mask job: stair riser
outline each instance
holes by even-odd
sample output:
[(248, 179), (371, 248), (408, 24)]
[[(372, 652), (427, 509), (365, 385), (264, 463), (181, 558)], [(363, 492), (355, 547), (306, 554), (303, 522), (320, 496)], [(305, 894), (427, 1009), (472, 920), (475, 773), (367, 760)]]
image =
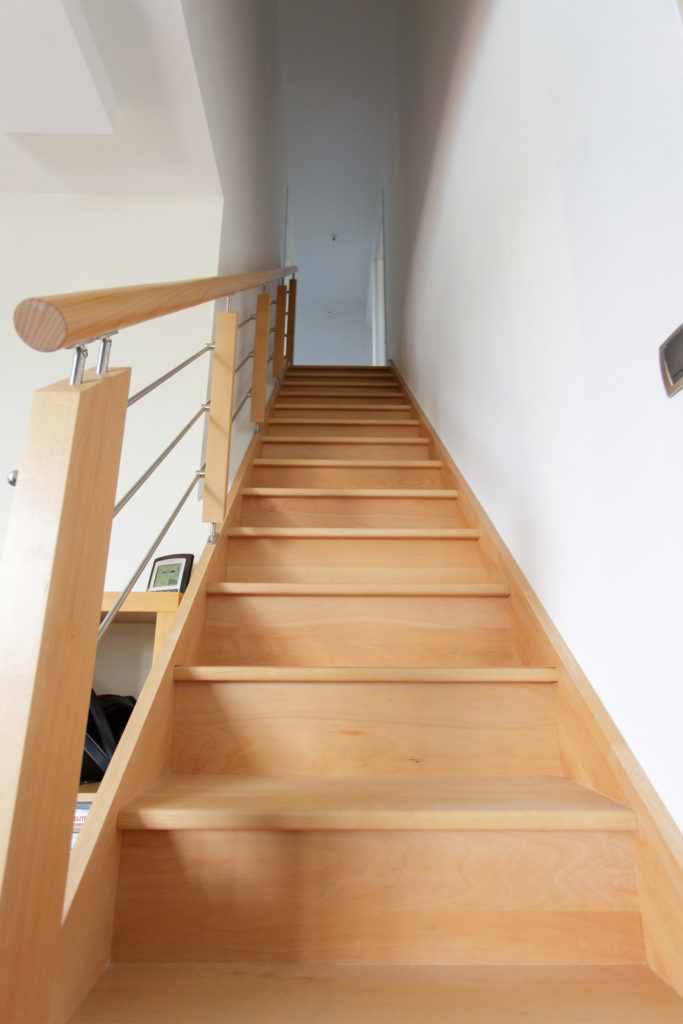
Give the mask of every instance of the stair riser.
[(426, 440), (413, 439), (405, 442), (395, 442), (388, 438), (386, 443), (378, 442), (358, 444), (342, 439), (338, 442), (319, 442), (309, 441), (304, 438), (300, 440), (271, 442), (264, 438), (259, 457), (277, 459), (342, 459), (395, 460), (424, 460), (430, 458), (430, 443)]
[(439, 467), (369, 466), (318, 466), (272, 465), (253, 465), (248, 486), (263, 487), (351, 488), (368, 489), (443, 489), (445, 485), (443, 470)]
[(171, 771), (178, 774), (331, 775), (395, 774), (562, 775), (551, 684), (419, 684), (176, 683), (175, 722)]
[(198, 661), (205, 664), (336, 665), (432, 665), (491, 666), (520, 664), (513, 649), (507, 598), (490, 597), (404, 596), (395, 597), (354, 595), (350, 596), (309, 595), (301, 596), (245, 595), (209, 597)]
[(228, 544), (228, 560), (227, 579), (238, 581), (312, 581), (423, 582), (486, 582), (489, 578), (481, 559), (476, 540), (441, 539), (345, 538), (255, 538), (231, 537)]
[(341, 398), (337, 407), (330, 404), (320, 404), (313, 398), (307, 400), (303, 397), (300, 401), (291, 400), (281, 403), (275, 402), (272, 414), (275, 418), (282, 417), (293, 417), (299, 420), (409, 420), (413, 418), (413, 409), (402, 401), (393, 402), (388, 406), (383, 406), (379, 409), (365, 402), (358, 406), (352, 401), (343, 401)]
[(456, 498), (431, 498), (427, 497), (394, 499), (384, 498), (346, 497), (342, 499), (334, 497), (286, 496), (246, 496), (242, 498), (241, 525), (262, 526), (395, 528), (465, 527), (469, 525), (462, 514)]
[(280, 422), (271, 419), (268, 423), (266, 430), (270, 436), (300, 436), (305, 438), (317, 434), (323, 434), (327, 436), (410, 437), (420, 437), (420, 430), (418, 425), (412, 425), (403, 420), (389, 421), (375, 420), (371, 423), (352, 421), (341, 423), (324, 420), (318, 424), (312, 419), (304, 423)]
[(411, 408), (406, 404), (404, 393), (388, 390), (371, 390), (365, 391), (357, 389), (326, 389), (324, 394), (313, 389), (298, 388), (285, 392), (279, 392), (273, 407), (274, 410), (281, 410), (289, 406), (304, 403), (312, 403), (329, 407), (333, 407), (348, 403), (352, 403), (354, 407), (361, 408), (370, 405), (375, 405), (380, 407), (401, 405), (407, 409)]
[(613, 833), (303, 832), (131, 832), (124, 836), (113, 952), (114, 961), (413, 963), (580, 963), (639, 962), (644, 959), (629, 836)]

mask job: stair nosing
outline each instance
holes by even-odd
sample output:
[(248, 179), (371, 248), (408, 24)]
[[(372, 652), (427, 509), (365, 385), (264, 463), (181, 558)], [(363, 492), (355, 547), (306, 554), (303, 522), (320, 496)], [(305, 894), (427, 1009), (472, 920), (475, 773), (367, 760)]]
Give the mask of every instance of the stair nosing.
[(345, 583), (336, 584), (308, 582), (300, 583), (220, 582), (206, 585), (206, 594), (210, 596), (238, 596), (261, 595), (284, 596), (358, 596), (413, 597), (430, 596), (488, 598), (508, 598), (512, 588), (506, 583), (403, 584), (377, 583)]
[(183, 682), (314, 682), (346, 683), (371, 682), (393, 684), (422, 683), (495, 683), (506, 684), (523, 683), (544, 685), (557, 683), (559, 676), (557, 669), (551, 667), (459, 668), (435, 666), (429, 667), (408, 667), (362, 666), (346, 667), (326, 666), (310, 667), (276, 666), (194, 665), (190, 666), (177, 666), (174, 670), (174, 681)]
[(572, 780), (557, 776), (459, 776), (455, 775), (311, 776), (246, 776), (197, 774), (169, 776), (119, 810), (118, 827), (123, 830), (174, 830), (397, 831), (635, 831), (637, 818), (631, 809)]
[(459, 498), (459, 491), (452, 489), (398, 489), (320, 488), (244, 487), (241, 492), (241, 496), (266, 497), (311, 497), (370, 498), (410, 499), (415, 498), (455, 499)]
[(375, 539), (429, 539), (479, 540), (482, 532), (477, 529), (459, 528), (449, 529), (445, 528), (381, 528), (347, 527), (269, 527), (237, 526), (230, 527), (225, 531), (228, 537), (249, 538), (321, 538), (360, 539), (364, 538)]
[(332, 459), (278, 458), (253, 458), (251, 465), (260, 467), (267, 466), (289, 466), (293, 465), (339, 467), (392, 468), (418, 468), (431, 469), (440, 468), (444, 465), (441, 460), (422, 460), (386, 459), (382, 460), (372, 459)]

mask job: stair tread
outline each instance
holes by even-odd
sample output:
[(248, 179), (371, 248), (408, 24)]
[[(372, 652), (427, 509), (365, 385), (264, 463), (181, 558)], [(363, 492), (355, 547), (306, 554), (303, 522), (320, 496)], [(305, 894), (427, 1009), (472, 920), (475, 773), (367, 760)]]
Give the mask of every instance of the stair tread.
[[(374, 426), (385, 421), (374, 419), (353, 418), (345, 419), (325, 419), (294, 417), (285, 417), (271, 416), (267, 424), (287, 425), (326, 426), (336, 425), (355, 426)], [(388, 421), (392, 427), (401, 427), (405, 426), (420, 427), (420, 421), (416, 419), (409, 419), (401, 420), (397, 419)]]
[(458, 497), (459, 491), (452, 489), (430, 489), (426, 488), (412, 489), (389, 489), (333, 488), (294, 488), (272, 487), (244, 487), (241, 492), (242, 496), (319, 497), (352, 498), (356, 497), (367, 498), (422, 498), (453, 499)]
[(363, 409), (398, 410), (411, 411), (411, 406), (404, 402), (393, 404), (384, 403), (378, 404), (351, 402), (337, 402), (323, 403), (296, 401), (294, 399), (298, 396), (292, 396), (287, 398), (286, 402), (276, 399), (273, 409), (294, 409), (298, 408), (307, 409)]
[(565, 778), (550, 776), (541, 777), (407, 776), (286, 776), (170, 775), (119, 811), (119, 829), (187, 830), (234, 829), (307, 830), (492, 830), (543, 831), (552, 829), (626, 831), (635, 828), (635, 817), (631, 809)]
[(359, 539), (363, 538), (376, 539), (443, 539), (476, 540), (480, 538), (480, 531), (475, 529), (459, 528), (450, 529), (438, 528), (368, 528), (358, 527), (354, 528), (296, 527), (258, 527), (241, 526), (227, 528), (228, 537), (253, 538), (314, 538)]
[(359, 682), (394, 683), (471, 683), (475, 682), (518, 683), (557, 683), (558, 675), (556, 668), (521, 667), (495, 668), (409, 667), (398, 666), (394, 667), (375, 666), (361, 667), (307, 667), (210, 665), (206, 666), (180, 666), (175, 668), (174, 677), (175, 681), (306, 682), (354, 683)]
[(71, 1019), (71, 1024), (216, 1024), (299, 1024), (306, 1020), (321, 1024), (345, 1024), (355, 1019), (367, 1024), (434, 1024), (507, 1024), (522, 1020), (527, 1024), (683, 1024), (683, 1000), (653, 972), (642, 965), (556, 966), (340, 966), (264, 964), (114, 964), (105, 971), (86, 1000)]
[(207, 585), (206, 594), (217, 596), (269, 594), (287, 596), (308, 595), (351, 596), (424, 596), (509, 597), (511, 588), (508, 583), (454, 583), (450, 584), (438, 583), (416, 584), (368, 583), (322, 583), (222, 582)]

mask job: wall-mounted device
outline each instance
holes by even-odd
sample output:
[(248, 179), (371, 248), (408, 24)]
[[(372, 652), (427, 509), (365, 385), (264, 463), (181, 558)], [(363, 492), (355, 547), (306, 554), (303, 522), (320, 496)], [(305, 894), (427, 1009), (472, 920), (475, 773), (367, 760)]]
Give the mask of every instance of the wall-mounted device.
[(671, 396), (683, 388), (683, 324), (659, 347), (661, 372), (667, 394)]

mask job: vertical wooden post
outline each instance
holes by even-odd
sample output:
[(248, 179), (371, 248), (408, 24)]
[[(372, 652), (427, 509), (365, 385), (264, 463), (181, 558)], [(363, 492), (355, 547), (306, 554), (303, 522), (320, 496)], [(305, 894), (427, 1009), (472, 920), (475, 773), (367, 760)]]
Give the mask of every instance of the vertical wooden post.
[(289, 284), (289, 295), (287, 325), (287, 335), (286, 358), (288, 366), (292, 365), (294, 361), (294, 350), (295, 332), (296, 312), (297, 282), (296, 278), (291, 278)]
[(268, 293), (258, 295), (256, 316), (254, 350), (251, 410), (251, 422), (262, 423), (265, 417), (269, 336), (271, 299)]
[(285, 285), (279, 285), (277, 289), (276, 302), (276, 312), (273, 367), (273, 376), (279, 379), (283, 376), (284, 368), (285, 330), (286, 323), (287, 289)]
[(236, 312), (222, 312), (217, 314), (211, 389), (211, 397), (207, 443), (203, 507), (203, 521), (217, 523), (219, 530), (225, 517), (229, 471), (237, 332), (238, 317)]
[(81, 385), (72, 388), (66, 381), (35, 392), (9, 525), (0, 578), (0, 646), (3, 668), (0, 684), (0, 804), (0, 1018), (7, 1024), (43, 1024), (48, 1020), (54, 984), (74, 814), (96, 650), (98, 628), (130, 377), (129, 369), (117, 369), (101, 377), (89, 372)]

